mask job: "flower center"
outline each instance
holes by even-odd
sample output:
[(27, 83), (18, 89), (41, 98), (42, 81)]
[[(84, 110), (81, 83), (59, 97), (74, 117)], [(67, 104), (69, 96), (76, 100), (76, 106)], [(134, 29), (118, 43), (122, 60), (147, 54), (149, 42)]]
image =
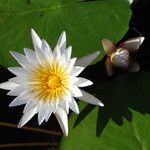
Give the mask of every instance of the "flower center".
[(67, 68), (63, 67), (60, 62), (55, 62), (50, 64), (48, 63), (42, 66), (40, 65), (33, 69), (31, 75), (29, 79), (29, 85), (31, 93), (32, 94), (34, 95), (34, 98), (45, 101), (54, 101), (58, 99), (62, 100), (65, 94), (68, 89), (69, 85), (69, 75), (67, 71)]
[(59, 76), (54, 74), (55, 75), (50, 75), (48, 79), (47, 86), (51, 89), (53, 90), (58, 88), (62, 85), (61, 80)]

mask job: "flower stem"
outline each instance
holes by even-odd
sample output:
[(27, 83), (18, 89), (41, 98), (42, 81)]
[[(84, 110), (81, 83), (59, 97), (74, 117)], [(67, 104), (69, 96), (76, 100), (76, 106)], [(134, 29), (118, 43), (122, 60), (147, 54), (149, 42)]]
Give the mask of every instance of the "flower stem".
[[(61, 133), (60, 132), (52, 131), (44, 129), (41, 129), (33, 127), (24, 126), (24, 127), (18, 129), (23, 129), (24, 130), (38, 132), (47, 134), (61, 136)], [(9, 127), (13, 128), (17, 128), (17, 125), (15, 124), (4, 122), (0, 122), (0, 126)]]
[(43, 143), (38, 142), (40, 143), (36, 142), (34, 143), (28, 142), (30, 143), (10, 143), (0, 144), (0, 148), (4, 148), (13, 147), (26, 147), (39, 146), (58, 146), (59, 143), (47, 143), (41, 142)]

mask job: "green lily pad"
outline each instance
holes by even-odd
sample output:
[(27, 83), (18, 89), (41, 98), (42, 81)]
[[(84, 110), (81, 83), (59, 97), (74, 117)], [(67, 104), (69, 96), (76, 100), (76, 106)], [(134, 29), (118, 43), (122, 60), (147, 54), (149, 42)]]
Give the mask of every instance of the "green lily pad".
[(0, 53), (0, 65), (7, 66), (14, 66), (18, 63), (14, 60), (9, 53), (10, 50), (14, 50), (19, 52), (23, 52), (23, 48), (26, 47), (32, 48), (30, 30), (32, 28), (53, 47), (54, 47), (59, 36), (62, 31), (65, 30), (67, 34), (67, 40), (68, 46), (71, 45), (73, 46), (73, 55), (79, 57), (80, 57), (97, 50), (100, 50), (102, 53), (98, 60), (100, 60), (103, 56), (103, 50), (100, 43), (100, 40), (105, 37), (117, 41), (121, 38), (128, 28), (127, 24), (131, 13), (129, 8), (129, 4), (128, 0), (100, 0), (94, 1), (72, 0), (9, 0), (0, 0), (0, 46), (1, 44)]
[(106, 150), (150, 150), (150, 143), (149, 145), (150, 138), (150, 108), (149, 110), (150, 102), (149, 98), (150, 96), (149, 88), (150, 89), (150, 73), (138, 73), (134, 74), (129, 74), (121, 76), (106, 82), (101, 83), (97, 83), (92, 90), (95, 95), (103, 101), (105, 106), (104, 108), (99, 108), (96, 106), (88, 105), (80, 101), (81, 110), (79, 115), (71, 114), (69, 122), (70, 132), (69, 130), (69, 135), (67, 138), (63, 137), (61, 142), (60, 149), (63, 150), (74, 150), (78, 149), (89, 150), (95, 149)]

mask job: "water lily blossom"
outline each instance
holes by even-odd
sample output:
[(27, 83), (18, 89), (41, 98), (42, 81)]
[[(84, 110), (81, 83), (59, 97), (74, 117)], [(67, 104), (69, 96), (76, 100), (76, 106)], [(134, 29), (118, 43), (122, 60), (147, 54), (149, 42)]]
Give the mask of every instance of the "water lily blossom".
[(35, 51), (24, 47), (24, 55), (14, 51), (10, 52), (15, 59), (17, 60), (21, 67), (10, 67), (7, 69), (17, 76), (10, 79), (6, 82), (0, 83), (0, 88), (3, 89), (9, 90), (8, 95), (17, 97), (10, 103), (9, 107), (16, 106), (26, 104), (23, 111), (23, 115), (17, 127), (21, 127), (24, 125), (36, 114), (38, 114), (38, 120), (39, 126), (44, 120), (47, 122), (52, 113), (55, 115), (58, 121), (65, 136), (69, 135), (68, 134), (68, 118), (69, 108), (73, 111), (78, 114), (79, 110), (78, 105), (75, 98), (79, 99), (94, 105), (103, 106), (103, 103), (98, 99), (92, 95), (79, 88), (84, 87), (92, 85), (92, 81), (78, 76), (99, 54), (99, 52), (95, 52), (79, 59), (75, 58), (71, 58), (72, 48), (71, 46), (66, 49), (66, 33), (62, 32), (60, 36), (56, 46), (53, 51), (51, 49), (49, 45), (45, 40), (41, 40), (35, 31), (31, 28), (31, 33), (32, 37), (33, 45)]
[(143, 43), (144, 39), (144, 37), (140, 36), (142, 37), (139, 37), (133, 38), (121, 43), (119, 46), (117, 46), (111, 41), (107, 39), (102, 39), (102, 43), (104, 50), (106, 54), (106, 58), (105, 65), (106, 71), (109, 77), (110, 76), (112, 75), (114, 71), (114, 67), (115, 67), (119, 68), (123, 70), (127, 70), (131, 72), (138, 72), (140, 69), (140, 67), (137, 61), (134, 60), (131, 55), (136, 52), (139, 48), (139, 46)]

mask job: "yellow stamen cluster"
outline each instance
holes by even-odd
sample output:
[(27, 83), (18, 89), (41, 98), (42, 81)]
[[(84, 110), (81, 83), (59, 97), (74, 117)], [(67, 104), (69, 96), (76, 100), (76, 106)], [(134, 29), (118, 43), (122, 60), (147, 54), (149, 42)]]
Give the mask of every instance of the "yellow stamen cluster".
[(69, 83), (69, 74), (67, 70), (63, 65), (58, 62), (54, 62), (52, 63), (44, 63), (44, 65), (39, 65), (33, 69), (31, 76), (30, 74), (29, 82), (29, 86), (31, 90), (32, 94), (36, 93), (35, 97), (41, 100), (46, 101), (54, 101), (59, 99), (60, 100), (62, 99), (68, 89)]

